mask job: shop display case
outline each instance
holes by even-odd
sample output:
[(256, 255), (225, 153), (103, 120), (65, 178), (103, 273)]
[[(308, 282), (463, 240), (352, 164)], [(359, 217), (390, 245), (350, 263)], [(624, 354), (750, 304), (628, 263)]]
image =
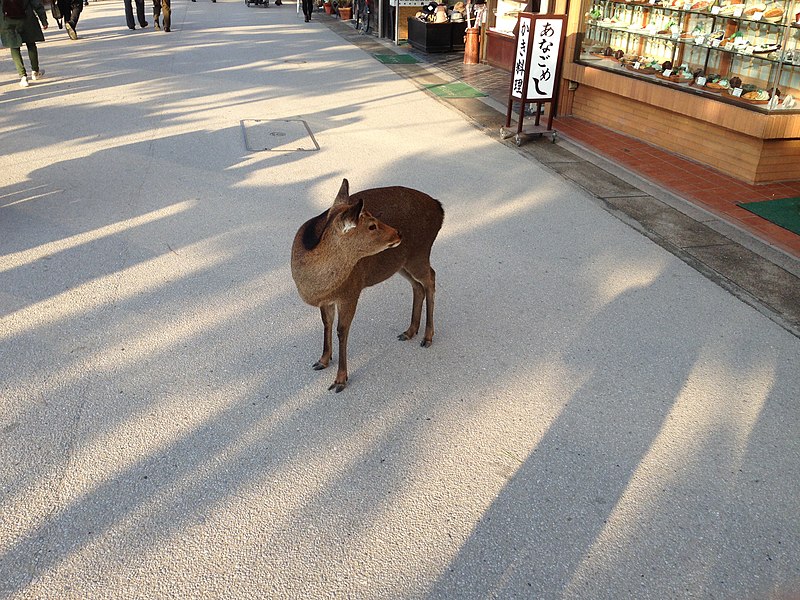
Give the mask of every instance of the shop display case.
[(514, 57), (516, 50), (516, 37), (515, 30), (520, 12), (532, 12), (536, 13), (543, 12), (542, 6), (546, 8), (547, 0), (524, 0), (520, 1), (512, 0), (490, 0), (488, 3), (489, 11), (486, 35), (486, 62), (490, 65), (510, 72), (513, 67)]
[(412, 17), (407, 17), (408, 40), (413, 48), (427, 53), (448, 52), (464, 49), (464, 38), (467, 22), (426, 23)]
[(719, 0), (652, 0), (629, 2), (618, 0), (584, 0), (583, 8), (584, 18), (576, 46), (575, 63), (613, 72), (765, 113), (795, 114), (800, 112), (800, 0), (780, 0), (771, 3), (749, 0), (719, 2)]
[(514, 37), (514, 29), (516, 26), (518, 17), (521, 12), (525, 12), (528, 4), (528, 0), (518, 2), (514, 0), (497, 0), (496, 7), (492, 11), (494, 17), (494, 23), (490, 26), (490, 30)]

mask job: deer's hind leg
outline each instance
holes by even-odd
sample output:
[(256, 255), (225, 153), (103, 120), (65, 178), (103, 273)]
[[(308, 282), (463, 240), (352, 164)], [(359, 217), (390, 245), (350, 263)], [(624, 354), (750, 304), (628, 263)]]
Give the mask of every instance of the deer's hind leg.
[(429, 347), (432, 343), (432, 339), (434, 332), (434, 324), (433, 319), (435, 288), (435, 271), (427, 264), (419, 269), (403, 268), (400, 273), (411, 283), (413, 291), (413, 303), (411, 324), (407, 331), (397, 337), (402, 340), (412, 339), (418, 332), (420, 325), (423, 299), (426, 306), (426, 320), (425, 333), (420, 346)]

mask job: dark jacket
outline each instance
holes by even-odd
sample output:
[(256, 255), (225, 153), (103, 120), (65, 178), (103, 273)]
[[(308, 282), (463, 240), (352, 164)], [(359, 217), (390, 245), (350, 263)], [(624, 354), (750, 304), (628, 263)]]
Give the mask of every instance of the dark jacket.
[(47, 16), (41, 0), (25, 0), (25, 16), (24, 20), (8, 19), (3, 15), (2, 6), (3, 0), (0, 0), (0, 41), (4, 47), (13, 48), (19, 48), (25, 43), (45, 41), (40, 23), (48, 25)]

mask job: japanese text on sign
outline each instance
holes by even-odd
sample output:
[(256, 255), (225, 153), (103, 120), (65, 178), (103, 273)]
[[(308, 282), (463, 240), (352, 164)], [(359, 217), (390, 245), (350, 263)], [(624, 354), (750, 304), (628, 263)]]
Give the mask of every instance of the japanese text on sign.
[(532, 18), (520, 16), (519, 33), (512, 84), (512, 96), (522, 99), (528, 53), (530, 47), (530, 65), (526, 100), (540, 100), (551, 99), (554, 93), (563, 21), (559, 19), (552, 19), (540, 18), (532, 22)]
[(530, 35), (531, 21), (530, 17), (520, 17), (519, 22), (519, 30), (517, 46), (514, 62), (513, 78), (512, 85), (512, 96), (521, 99), (524, 85), (526, 66), (528, 43)]

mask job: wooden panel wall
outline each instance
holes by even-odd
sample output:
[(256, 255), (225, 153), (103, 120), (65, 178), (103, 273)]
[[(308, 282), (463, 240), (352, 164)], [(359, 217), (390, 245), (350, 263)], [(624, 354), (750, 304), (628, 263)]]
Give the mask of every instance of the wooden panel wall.
[(586, 86), (579, 86), (573, 96), (572, 113), (576, 116), (623, 133), (707, 165), (749, 183), (761, 183), (800, 179), (800, 139), (766, 140), (727, 129), (711, 123), (664, 110), (651, 105)]
[(661, 109), (648, 104), (582, 85), (575, 92), (573, 104), (573, 115), (629, 135), (680, 155), (685, 156), (741, 179), (755, 181), (763, 143), (760, 139), (721, 128), (702, 121)]
[(756, 174), (756, 182), (760, 183), (764, 182), (775, 181), (800, 180), (800, 140), (794, 139), (792, 140), (768, 140), (764, 142), (763, 150)]

